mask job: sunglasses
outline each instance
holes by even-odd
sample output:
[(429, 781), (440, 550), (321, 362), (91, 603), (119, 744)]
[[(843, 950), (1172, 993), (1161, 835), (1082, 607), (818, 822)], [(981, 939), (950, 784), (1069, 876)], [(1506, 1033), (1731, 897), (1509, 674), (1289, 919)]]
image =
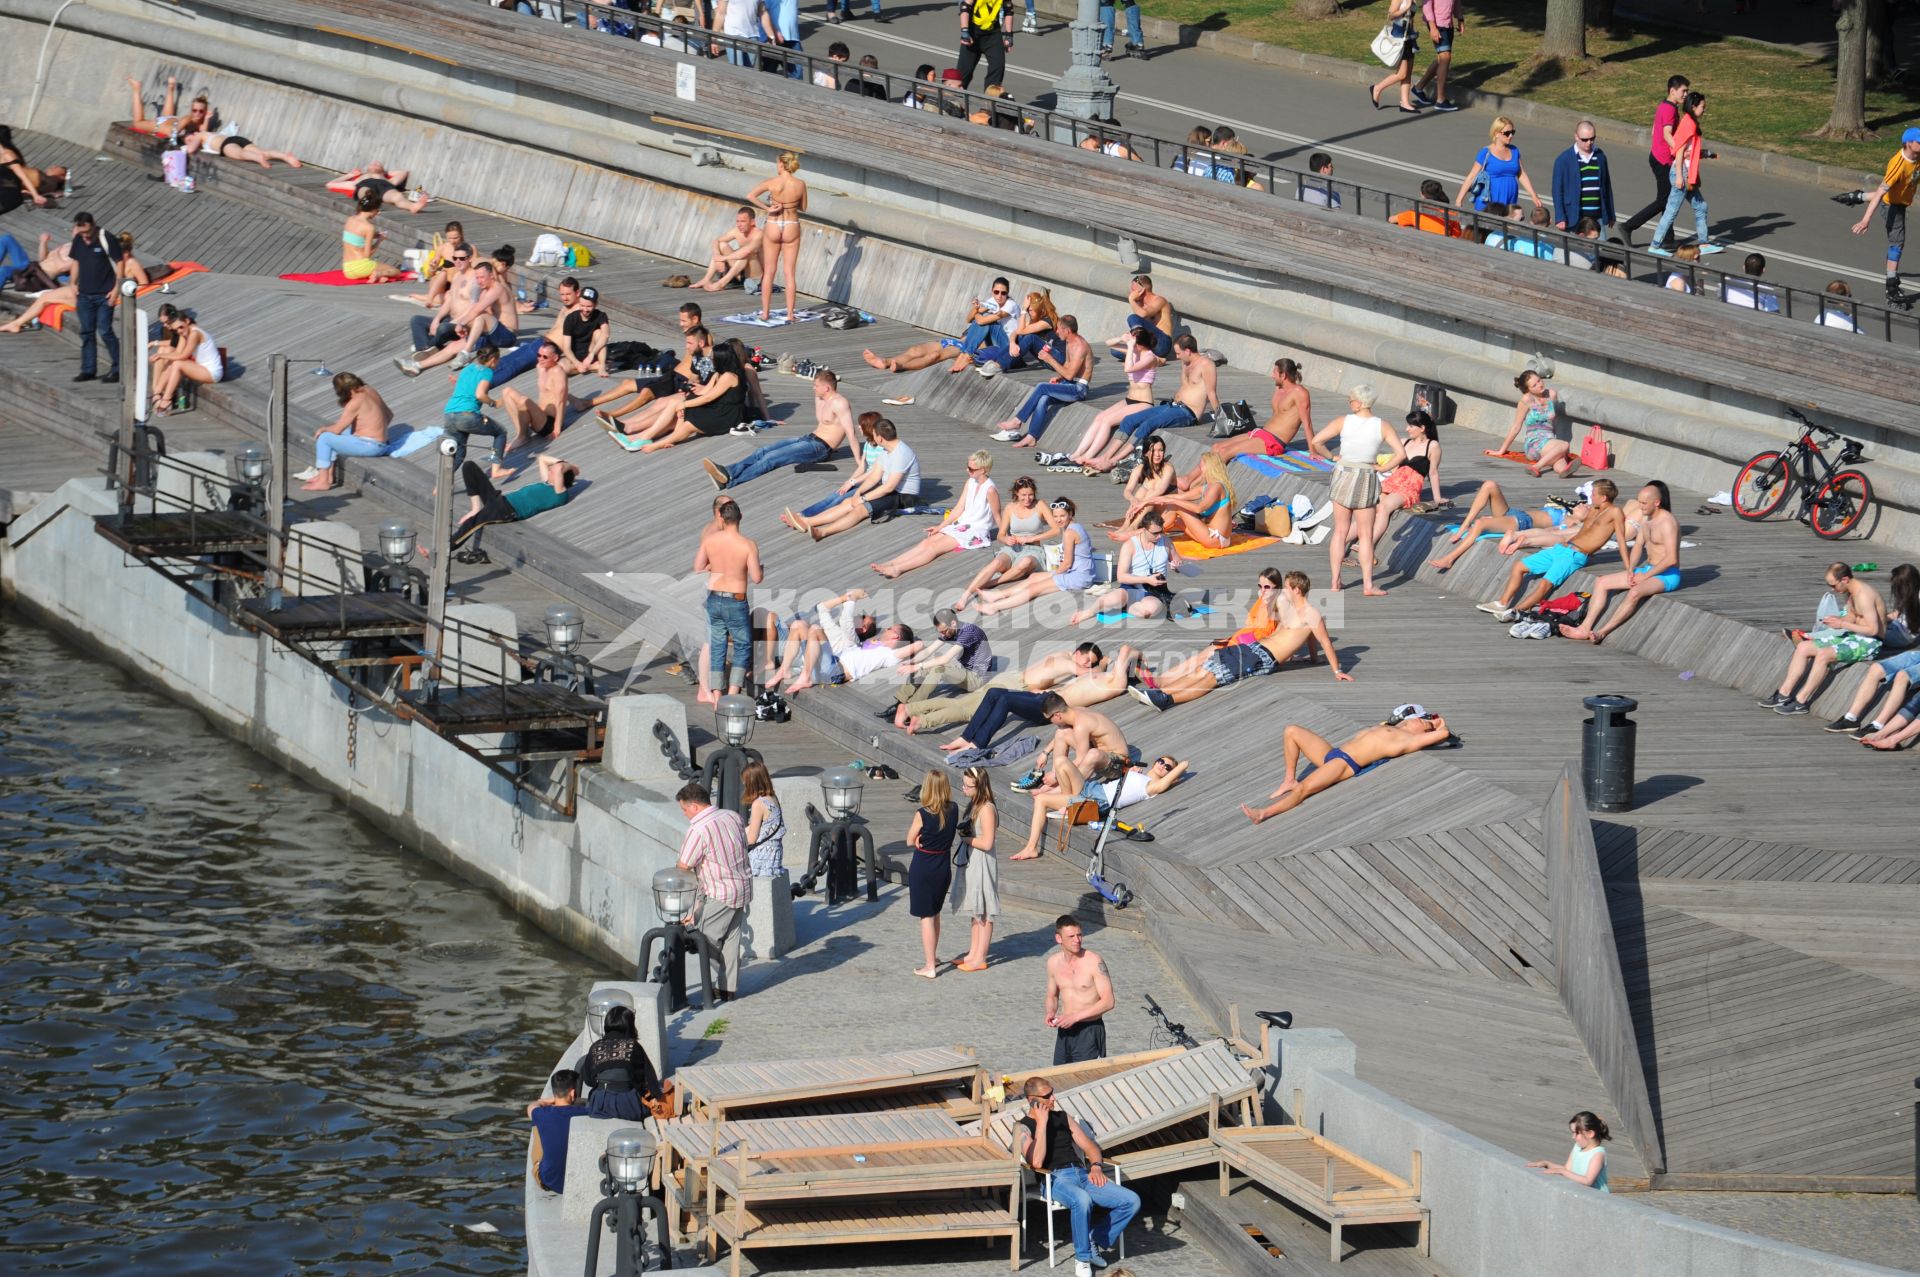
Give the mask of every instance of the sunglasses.
[(1513, 129), (1500, 130), (1500, 136), (1515, 136), (1515, 130)]
[(1068, 510), (1073, 508), (1069, 502), (1063, 499), (1059, 499), (1050, 503), (1050, 509), (1059, 510)]

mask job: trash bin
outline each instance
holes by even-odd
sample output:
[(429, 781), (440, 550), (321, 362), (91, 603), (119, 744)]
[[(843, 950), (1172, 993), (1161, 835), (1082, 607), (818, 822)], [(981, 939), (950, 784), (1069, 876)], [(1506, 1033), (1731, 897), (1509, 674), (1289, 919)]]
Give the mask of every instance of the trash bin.
[(1605, 812), (1628, 811), (1633, 805), (1637, 724), (1626, 716), (1637, 707), (1637, 701), (1627, 696), (1608, 694), (1584, 698), (1584, 704), (1593, 713), (1583, 724), (1582, 784), (1587, 804), (1591, 810)]

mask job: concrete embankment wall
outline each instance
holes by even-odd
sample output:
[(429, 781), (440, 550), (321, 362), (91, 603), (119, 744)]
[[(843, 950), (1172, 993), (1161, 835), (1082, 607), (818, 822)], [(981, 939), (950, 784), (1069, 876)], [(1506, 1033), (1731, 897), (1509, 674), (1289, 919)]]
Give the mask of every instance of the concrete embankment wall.
[[(1013, 276), (1017, 290), (1045, 286), (1091, 337), (1120, 330), (1127, 276), (1144, 265), (1201, 339), (1242, 368), (1263, 368), (1281, 352), (1300, 359), (1328, 417), (1324, 392), (1365, 380), (1380, 386), (1383, 405), (1404, 402), (1416, 380), (1452, 387), (1464, 426), (1503, 432), (1512, 412), (1514, 374), (1536, 359), (1549, 363), (1574, 420), (1607, 428), (1619, 466), (1708, 492), (1730, 486), (1735, 464), (1784, 435), (1778, 405), (1736, 385), (1707, 385), (1672, 367), (1636, 367), (1602, 350), (1572, 348), (1549, 333), (1503, 330), (1499, 313), (1431, 315), (1363, 290), (1316, 283), (1209, 257), (1204, 222), (1196, 222), (1190, 249), (1156, 248), (1142, 258), (1114, 233), (1059, 215), (1069, 204), (1041, 199), (1020, 208), (904, 181), (880, 156), (809, 154), (805, 161), (813, 201), (798, 273), (802, 289), (943, 332), (994, 270)], [(250, 136), (333, 168), (357, 167), (375, 156), (411, 169), (435, 194), (560, 230), (588, 234), (683, 259), (699, 259), (742, 195), (769, 170), (777, 143), (684, 126), (661, 114), (586, 100), (553, 90), (531, 66), (524, 82), (392, 53), (324, 32), (264, 28), (122, 0), (101, 0), (67, 12), (49, 50), (34, 126), (91, 144), (126, 108), (118, 83), (129, 74), (152, 86), (177, 73), (188, 87), (205, 89)], [(1920, 547), (1920, 438), (1878, 422), (1834, 421), (1874, 445), (1872, 476), (1884, 509), (1875, 536)], [(23, 120), (53, 0), (0, 0), (0, 115)], [(733, 69), (703, 62), (697, 72), (702, 103), (723, 96)], [(1834, 335), (1808, 329), (1813, 357)], [(635, 47), (635, 58), (667, 56)]]
[[(1459, 1277), (1508, 1277), (1522, 1273), (1591, 1273), (1622, 1277), (1899, 1277), (1898, 1270), (1842, 1258), (1682, 1217), (1621, 1195), (1605, 1194), (1527, 1168), (1522, 1159), (1356, 1079), (1354, 1042), (1334, 1029), (1303, 1029), (1273, 1034), (1268, 1063), (1275, 1076), (1269, 1099), (1270, 1117), (1304, 1125), (1377, 1165), (1402, 1176), (1411, 1175), (1411, 1151), (1421, 1153), (1421, 1199), (1432, 1211), (1431, 1245), (1435, 1267)], [(1544, 1131), (1540, 1160), (1563, 1160), (1566, 1139)]]
[[(622, 780), (605, 767), (586, 771), (576, 820), (563, 820), (515, 794), (511, 785), (431, 731), (350, 699), (323, 669), (240, 628), (160, 575), (130, 560), (95, 531), (94, 517), (118, 508), (98, 480), (75, 479), (12, 524), (0, 554), (0, 584), (8, 601), (196, 709), (223, 730), (304, 779), (330, 792), (416, 850), (483, 885), (570, 947), (621, 969), (636, 961), (640, 937), (655, 924), (650, 886), (652, 873), (674, 861), (684, 823), (670, 797), (673, 785)], [(627, 775), (644, 775), (652, 721), (663, 716), (685, 738), (684, 712), (667, 697), (616, 697)]]

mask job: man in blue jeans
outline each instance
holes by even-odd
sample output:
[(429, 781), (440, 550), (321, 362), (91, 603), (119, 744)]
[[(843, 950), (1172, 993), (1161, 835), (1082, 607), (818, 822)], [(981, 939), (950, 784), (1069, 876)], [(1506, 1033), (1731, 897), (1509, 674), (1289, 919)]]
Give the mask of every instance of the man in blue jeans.
[(1056, 375), (1050, 380), (1035, 386), (1015, 415), (999, 423), (994, 439), (1023, 448), (1034, 447), (1060, 406), (1085, 400), (1095, 359), (1090, 345), (1080, 336), (1076, 316), (1063, 315), (1058, 326), (1064, 346), (1058, 357), (1052, 350), (1043, 349), (1036, 354), (1039, 360), (1055, 370)]
[[(1127, 41), (1122, 57), (1145, 53), (1140, 10), (1137, 0), (1128, 0), (1125, 4), (1126, 11)], [(1101, 57), (1112, 56), (1116, 32), (1116, 4), (1104, 3), (1099, 6), (1099, 15), (1103, 30), (1102, 36)]]
[(74, 264), (72, 279), (76, 292), (75, 313), (81, 336), (81, 371), (72, 379), (76, 382), (95, 381), (97, 362), (96, 340), (105, 343), (111, 367), (102, 380), (107, 383), (119, 382), (120, 347), (113, 323), (114, 311), (112, 294), (119, 278), (119, 265), (122, 255), (118, 241), (102, 235), (91, 213), (81, 212), (73, 221), (75, 236), (69, 248)]
[(1196, 423), (1209, 412), (1218, 408), (1216, 368), (1211, 359), (1199, 353), (1196, 341), (1191, 334), (1183, 334), (1173, 341), (1173, 353), (1181, 368), (1181, 385), (1172, 401), (1135, 411), (1120, 420), (1106, 449), (1087, 464), (1100, 471), (1109, 471), (1154, 432)]
[(717, 703), (723, 683), (729, 694), (739, 694), (745, 683), (751, 663), (751, 614), (747, 599), (749, 583), (758, 584), (764, 579), (757, 543), (740, 532), (741, 509), (732, 499), (722, 499), (716, 507), (714, 522), (704, 531), (694, 562), (694, 570), (708, 572), (708, 591), (704, 600), (708, 624), (710, 687), (697, 698), (703, 703)]
[[(1022, 1162), (1037, 1175), (1051, 1175), (1051, 1199), (1068, 1210), (1075, 1251), (1075, 1277), (1091, 1277), (1094, 1267), (1108, 1267), (1100, 1251), (1117, 1249), (1125, 1229), (1141, 1208), (1138, 1194), (1111, 1181), (1101, 1166), (1102, 1151), (1081, 1123), (1056, 1107), (1052, 1084), (1040, 1077), (1031, 1077), (1022, 1088), (1029, 1112), (1017, 1122)], [(1108, 1216), (1102, 1240), (1096, 1241), (1090, 1217), (1095, 1206), (1107, 1210)]]
[(776, 469), (825, 462), (839, 448), (844, 447), (857, 462), (861, 451), (847, 399), (837, 390), (838, 378), (832, 370), (821, 368), (814, 377), (816, 425), (812, 432), (800, 437), (763, 446), (729, 466), (722, 466), (709, 459), (701, 461), (703, 468), (717, 489), (735, 488)]

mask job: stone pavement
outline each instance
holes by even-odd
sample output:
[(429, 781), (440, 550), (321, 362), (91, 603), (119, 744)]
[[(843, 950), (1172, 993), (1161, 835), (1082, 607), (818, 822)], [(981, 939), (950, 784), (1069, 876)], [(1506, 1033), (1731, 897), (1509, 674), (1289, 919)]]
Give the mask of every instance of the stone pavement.
[(1909, 1270), (1920, 1268), (1920, 1206), (1913, 1195), (1759, 1193), (1664, 1191), (1636, 1197), (1643, 1202), (1699, 1221), (1747, 1231), (1858, 1260)]

